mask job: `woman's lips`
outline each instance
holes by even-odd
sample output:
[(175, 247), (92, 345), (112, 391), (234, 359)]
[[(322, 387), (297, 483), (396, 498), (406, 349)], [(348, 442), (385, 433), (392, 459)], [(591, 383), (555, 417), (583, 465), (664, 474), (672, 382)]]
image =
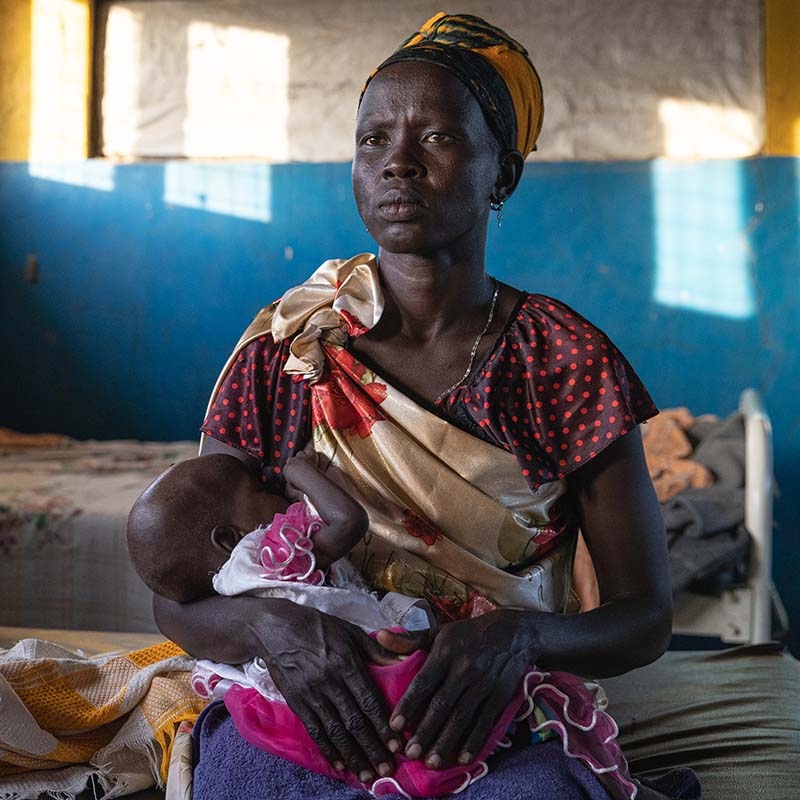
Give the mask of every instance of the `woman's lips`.
[(390, 221), (406, 221), (412, 219), (418, 215), (420, 209), (424, 208), (424, 203), (417, 195), (410, 193), (390, 192), (381, 199), (378, 205), (381, 216)]

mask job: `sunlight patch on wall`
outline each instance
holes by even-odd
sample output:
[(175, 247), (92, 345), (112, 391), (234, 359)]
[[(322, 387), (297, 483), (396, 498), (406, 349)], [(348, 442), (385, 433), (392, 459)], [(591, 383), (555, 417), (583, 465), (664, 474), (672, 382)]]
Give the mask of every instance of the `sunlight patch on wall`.
[(29, 149), (29, 172), (34, 177), (109, 191), (113, 188), (113, 165), (86, 161), (88, 142), (88, 103), (89, 81), (90, 25), (88, 3), (83, 0), (34, 0), (31, 6), (31, 114)]
[(86, 4), (72, 0), (34, 0), (31, 7), (31, 124), (29, 154), (30, 161), (43, 161), (85, 158), (87, 151), (86, 118), (87, 110), (89, 35), (89, 11)]
[(165, 166), (164, 175), (165, 189), (164, 200), (166, 204), (173, 204), (236, 217), (266, 222), (271, 221), (271, 165), (262, 163), (212, 163), (170, 162)]
[(109, 9), (105, 32), (104, 71), (103, 79), (104, 89), (102, 101), (103, 136), (103, 153), (107, 155), (128, 155), (135, 152), (141, 120), (141, 105), (139, 101), (141, 89), (141, 13), (115, 5)]
[(740, 166), (738, 162), (709, 162), (693, 165), (656, 161), (652, 169), (655, 235), (655, 278), (654, 299), (660, 304), (738, 319), (749, 317), (755, 312), (755, 295), (749, 265), (750, 254), (746, 235)]
[(279, 34), (233, 26), (222, 26), (204, 22), (193, 22), (188, 29), (188, 72), (186, 82), (186, 117), (183, 124), (184, 154), (190, 157), (260, 157), (275, 161), (287, 161), (289, 156), (288, 126), (289, 38)]
[(83, 160), (79, 161), (49, 162), (29, 162), (29, 174), (34, 177), (98, 190), (109, 191), (114, 190), (114, 164), (101, 160)]
[(759, 151), (763, 138), (763, 122), (755, 113), (741, 108), (729, 107), (693, 100), (666, 98), (659, 102), (658, 113), (664, 136), (663, 152), (666, 157), (680, 159), (707, 158), (735, 158), (748, 157)]

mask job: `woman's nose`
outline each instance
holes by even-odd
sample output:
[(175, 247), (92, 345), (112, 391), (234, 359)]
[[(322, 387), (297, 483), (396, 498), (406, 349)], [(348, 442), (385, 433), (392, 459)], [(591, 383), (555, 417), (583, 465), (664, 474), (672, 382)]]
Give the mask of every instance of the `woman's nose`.
[(382, 174), (385, 179), (396, 177), (405, 178), (421, 177), (427, 172), (426, 168), (418, 153), (414, 143), (404, 137), (392, 143), (388, 151)]

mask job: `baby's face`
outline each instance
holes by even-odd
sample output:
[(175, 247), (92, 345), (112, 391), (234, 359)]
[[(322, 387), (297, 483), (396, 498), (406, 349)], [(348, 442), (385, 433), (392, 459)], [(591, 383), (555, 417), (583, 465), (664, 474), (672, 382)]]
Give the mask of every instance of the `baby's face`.
[(227, 522), (246, 534), (271, 522), (275, 514), (284, 512), (288, 506), (288, 500), (282, 495), (273, 493), (265, 488), (254, 476), (237, 494), (231, 512), (232, 519)]
[(285, 497), (266, 490), (256, 477), (247, 476), (229, 496), (217, 498), (214, 526), (209, 530), (207, 519), (203, 523), (206, 529), (201, 532), (201, 539), (208, 543), (210, 549), (207, 555), (208, 570), (217, 571), (227, 559), (234, 548), (245, 535), (270, 523), (275, 515), (286, 510), (288, 503)]

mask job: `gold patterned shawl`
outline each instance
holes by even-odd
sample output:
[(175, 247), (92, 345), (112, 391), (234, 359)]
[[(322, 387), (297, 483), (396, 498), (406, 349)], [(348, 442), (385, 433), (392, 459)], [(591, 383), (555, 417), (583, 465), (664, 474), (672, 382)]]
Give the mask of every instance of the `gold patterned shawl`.
[(363, 253), (351, 259), (326, 261), (305, 283), (288, 291), (278, 303), (263, 310), (242, 338), (228, 364), (246, 343), (269, 332), (276, 340), (291, 339), (291, 355), (284, 370), (305, 376), (311, 383), (313, 447), (330, 462), (329, 475), (365, 505), (370, 517), (370, 531), (352, 558), (375, 588), (427, 598), (444, 619), (478, 615), (496, 606), (566, 611), (570, 595), (570, 577), (575, 533), (552, 529), (555, 507), (565, 490), (562, 480), (549, 483), (532, 493), (512, 454), (472, 436), (415, 403), (361, 363), (346, 348), (348, 332), (363, 331), (376, 323), (383, 309), (376, 257)]

